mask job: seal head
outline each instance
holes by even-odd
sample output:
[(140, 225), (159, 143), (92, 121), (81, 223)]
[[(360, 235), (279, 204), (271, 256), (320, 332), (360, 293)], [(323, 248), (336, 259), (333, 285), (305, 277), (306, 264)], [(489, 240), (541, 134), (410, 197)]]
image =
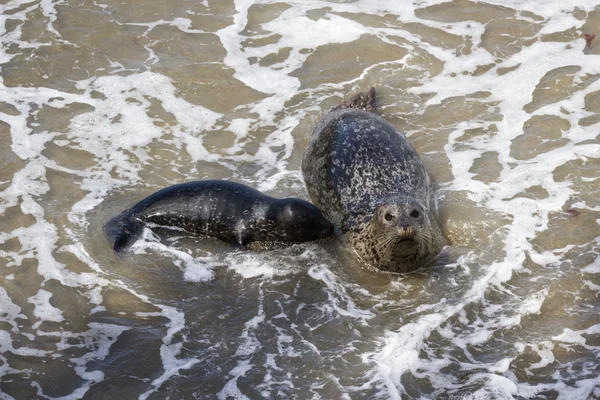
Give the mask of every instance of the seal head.
[(252, 241), (267, 241), (297, 243), (311, 241), (326, 238), (332, 235), (334, 228), (333, 224), (326, 220), (320, 210), (312, 204), (306, 201), (296, 198), (287, 198), (285, 199), (275, 200), (268, 208), (265, 221), (257, 219), (257, 228), (261, 233), (256, 232)]
[(348, 241), (352, 246), (361, 260), (382, 270), (393, 272), (408, 272), (429, 262), (441, 249), (444, 243), (438, 243), (441, 237), (431, 226), (436, 226), (427, 208), (414, 199), (400, 198), (394, 200), (390, 199), (376, 208), (371, 219), (349, 230), (346, 236)]

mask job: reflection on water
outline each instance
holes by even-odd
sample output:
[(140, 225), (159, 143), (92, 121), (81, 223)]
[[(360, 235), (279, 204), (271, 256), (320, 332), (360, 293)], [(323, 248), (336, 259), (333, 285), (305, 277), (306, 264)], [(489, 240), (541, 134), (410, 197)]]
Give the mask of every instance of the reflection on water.
[[(580, 399), (600, 397), (599, 363), (600, 349), (600, 147), (597, 125), (600, 120), (600, 43), (584, 51), (585, 39), (600, 23), (600, 10), (595, 2), (445, 1), (398, 2), (360, 1), (148, 1), (141, 3), (12, 0), (0, 6), (0, 171), (0, 399), (58, 398), (322, 398), (513, 398)], [(447, 262), (407, 276), (391, 276), (362, 267), (329, 240), (258, 253), (235, 249), (213, 240), (186, 237), (156, 238), (149, 230), (127, 255), (114, 255), (102, 234), (102, 225), (110, 218), (165, 185), (206, 178), (237, 180), (279, 197), (307, 197), (299, 169), (313, 127), (324, 113), (348, 96), (377, 86), (382, 114), (409, 136), (439, 186), (440, 202), (452, 245)]]

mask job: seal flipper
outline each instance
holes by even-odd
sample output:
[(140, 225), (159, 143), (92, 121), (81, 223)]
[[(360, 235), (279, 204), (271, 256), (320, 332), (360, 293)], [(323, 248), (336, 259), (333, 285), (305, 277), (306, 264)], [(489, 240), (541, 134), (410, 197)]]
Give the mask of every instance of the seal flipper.
[(118, 253), (132, 245), (140, 236), (143, 230), (144, 223), (127, 212), (119, 215), (113, 218), (104, 226), (103, 230), (106, 237), (113, 246), (114, 251)]
[(333, 108), (332, 111), (340, 109), (346, 109), (348, 108), (365, 110), (379, 115), (379, 112), (376, 106), (376, 91), (374, 87), (371, 87), (369, 91), (365, 93), (358, 93), (343, 103)]

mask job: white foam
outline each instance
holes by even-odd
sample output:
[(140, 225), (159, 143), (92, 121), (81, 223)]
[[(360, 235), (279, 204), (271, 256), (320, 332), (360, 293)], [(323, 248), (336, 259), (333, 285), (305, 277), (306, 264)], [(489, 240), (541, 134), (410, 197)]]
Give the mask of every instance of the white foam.
[(10, 323), (13, 331), (18, 331), (18, 325), (16, 319), (28, 319), (25, 315), (21, 313), (21, 308), (14, 303), (4, 288), (0, 287), (0, 321), (4, 321)]
[[(17, 43), (21, 49), (35, 49), (49, 44), (32, 41), (25, 41), (21, 40), (22, 33), (21, 26), (17, 25), (11, 32), (7, 32), (6, 26), (8, 21), (15, 20), (27, 21), (27, 14), (35, 10), (39, 7), (39, 3), (22, 8), (22, 5), (28, 3), (19, 1), (9, 1), (8, 3), (2, 6), (2, 13), (0, 13), (0, 36), (2, 36), (4, 43)], [(2, 46), (0, 49), (0, 65), (9, 62), (17, 54), (13, 53), (10, 54), (6, 52), (6, 47)], [(1, 76), (0, 77), (0, 82), (4, 82)]]
[(184, 274), (184, 279), (187, 281), (196, 282), (209, 281), (213, 279), (214, 275), (213, 269), (215, 264), (210, 257), (195, 257), (184, 251), (178, 249), (171, 246), (167, 246), (159, 242), (159, 238), (153, 234), (150, 229), (145, 229), (141, 239), (136, 242), (130, 250), (138, 254), (144, 254), (148, 251), (160, 253), (171, 258), (176, 266), (183, 270)]
[(554, 344), (551, 342), (544, 342), (534, 347), (534, 349), (537, 353), (541, 360), (532, 364), (527, 369), (532, 369), (543, 368), (549, 365), (555, 361), (554, 352), (553, 354)]
[(226, 383), (222, 390), (216, 395), (219, 400), (226, 400), (232, 398), (236, 400), (245, 400), (249, 398), (243, 394), (237, 385), (237, 380), (241, 377), (245, 375), (253, 366), (247, 359), (238, 363), (230, 372), (232, 378), (228, 381)]
[(247, 279), (259, 277), (266, 279), (271, 279), (277, 276), (285, 276), (299, 271), (299, 268), (290, 263), (284, 262), (276, 255), (265, 253), (237, 252), (233, 252), (225, 256), (223, 264), (229, 265), (229, 268), (244, 278)]
[(592, 2), (583, 1), (569, 2), (567, 3), (560, 0), (552, 0), (548, 1), (542, 0), (487, 0), (486, 3), (493, 4), (505, 7), (509, 7), (524, 11), (528, 11), (537, 15), (541, 15), (547, 19), (563, 14), (567, 14), (571, 12), (575, 9), (583, 10), (589, 12), (593, 10), (595, 6)]
[(587, 273), (600, 273), (600, 255), (599, 255), (595, 258), (594, 262), (588, 265), (582, 269), (582, 272)]
[(125, 23), (122, 25), (141, 26), (145, 26), (148, 28), (144, 34), (145, 36), (154, 29), (158, 26), (167, 25), (175, 26), (183, 32), (188, 33), (206, 33), (203, 30), (191, 29), (192, 21), (188, 18), (176, 18), (170, 21), (163, 19), (151, 22), (145, 23)]
[(310, 277), (325, 284), (327, 289), (328, 300), (324, 308), (326, 312), (332, 314), (333, 312), (342, 316), (351, 317), (358, 320), (363, 324), (367, 324), (367, 320), (372, 318), (376, 315), (372, 311), (359, 308), (352, 299), (345, 286), (333, 272), (329, 268), (325, 263), (320, 265), (312, 266), (307, 273)]
[[(308, 55), (299, 52), (304, 48), (312, 48), (331, 43), (346, 43), (355, 40), (363, 33), (367, 31), (362, 25), (341, 17), (332, 15), (328, 19), (312, 20), (305, 16), (306, 9), (299, 3), (283, 12), (277, 19), (262, 25), (262, 29), (279, 34), (283, 37), (275, 44), (252, 48), (241, 46), (245, 36), (240, 35), (247, 23), (249, 7), (253, 4), (253, 0), (235, 0), (236, 11), (233, 24), (217, 32), (223, 46), (228, 51), (223, 63), (235, 71), (234, 77), (252, 89), (271, 95), (251, 108), (250, 112), (257, 112), (261, 121), (272, 124), (276, 114), (282, 110), (285, 102), (295, 95), (300, 86), (299, 79), (288, 74), (302, 66)], [(248, 62), (250, 57), (263, 57), (271, 53), (276, 53), (284, 47), (291, 47), (290, 56), (282, 63), (266, 67)], [(280, 132), (275, 137), (282, 138)]]
[(518, 388), (516, 384), (506, 377), (495, 374), (473, 374), (467, 382), (467, 384), (480, 383), (479, 381), (483, 380), (486, 384), (481, 388), (466, 396), (466, 399), (473, 400), (505, 399), (513, 399), (518, 392)]
[[(48, 352), (41, 350), (33, 349), (27, 346), (22, 346), (15, 348), (13, 345), (13, 340), (9, 332), (4, 331), (0, 331), (0, 353), (10, 352), (16, 355), (28, 357), (41, 357), (45, 356)], [(4, 358), (4, 356), (1, 357)]]
[[(95, 349), (78, 358), (74, 358), (70, 360), (76, 365), (74, 370), (78, 376), (84, 380), (84, 383), (70, 394), (64, 397), (65, 400), (78, 399), (82, 397), (90, 388), (94, 384), (104, 380), (104, 373), (99, 370), (89, 371), (86, 366), (91, 360), (103, 360), (109, 353), (110, 348), (116, 341), (121, 334), (130, 328), (118, 325), (93, 322), (88, 324), (89, 330), (81, 334), (75, 336), (83, 336), (86, 341), (86, 347)], [(57, 335), (65, 338), (65, 332), (57, 333)], [(67, 337), (74, 336), (66, 334)]]
[(59, 32), (54, 28), (53, 24), (57, 19), (56, 10), (55, 6), (66, 3), (64, 1), (41, 0), (39, 4), (42, 12), (44, 16), (48, 18), (48, 21), (46, 29), (54, 34), (59, 37), (61, 36)]
[(41, 288), (36, 295), (28, 298), (28, 302), (34, 304), (33, 314), (39, 321), (32, 326), (33, 329), (37, 329), (43, 321), (64, 322), (62, 311), (50, 304), (51, 293)]

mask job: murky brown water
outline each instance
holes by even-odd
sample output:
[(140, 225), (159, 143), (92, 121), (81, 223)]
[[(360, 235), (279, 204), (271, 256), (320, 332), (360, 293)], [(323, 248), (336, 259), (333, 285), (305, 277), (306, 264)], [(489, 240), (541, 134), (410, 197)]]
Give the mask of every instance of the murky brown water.
[[(498, 399), (600, 399), (600, 141), (600, 43), (587, 48), (583, 35), (595, 33), (600, 23), (600, 2), (440, 1), (403, 2), (387, 1), (139, 1), (0, 1), (0, 315), (0, 399), (204, 398), (391, 399), (433, 398)], [(440, 203), (451, 242), (449, 262), (414, 274), (393, 277), (369, 270), (349, 258), (331, 241), (262, 252), (242, 251), (210, 239), (180, 237), (158, 240), (149, 233), (127, 255), (115, 256), (102, 234), (103, 223), (129, 206), (166, 185), (200, 179), (226, 179), (242, 182), (274, 196), (307, 198), (299, 166), (314, 125), (327, 111), (352, 94), (376, 86), (383, 115), (408, 135), (439, 187)]]

